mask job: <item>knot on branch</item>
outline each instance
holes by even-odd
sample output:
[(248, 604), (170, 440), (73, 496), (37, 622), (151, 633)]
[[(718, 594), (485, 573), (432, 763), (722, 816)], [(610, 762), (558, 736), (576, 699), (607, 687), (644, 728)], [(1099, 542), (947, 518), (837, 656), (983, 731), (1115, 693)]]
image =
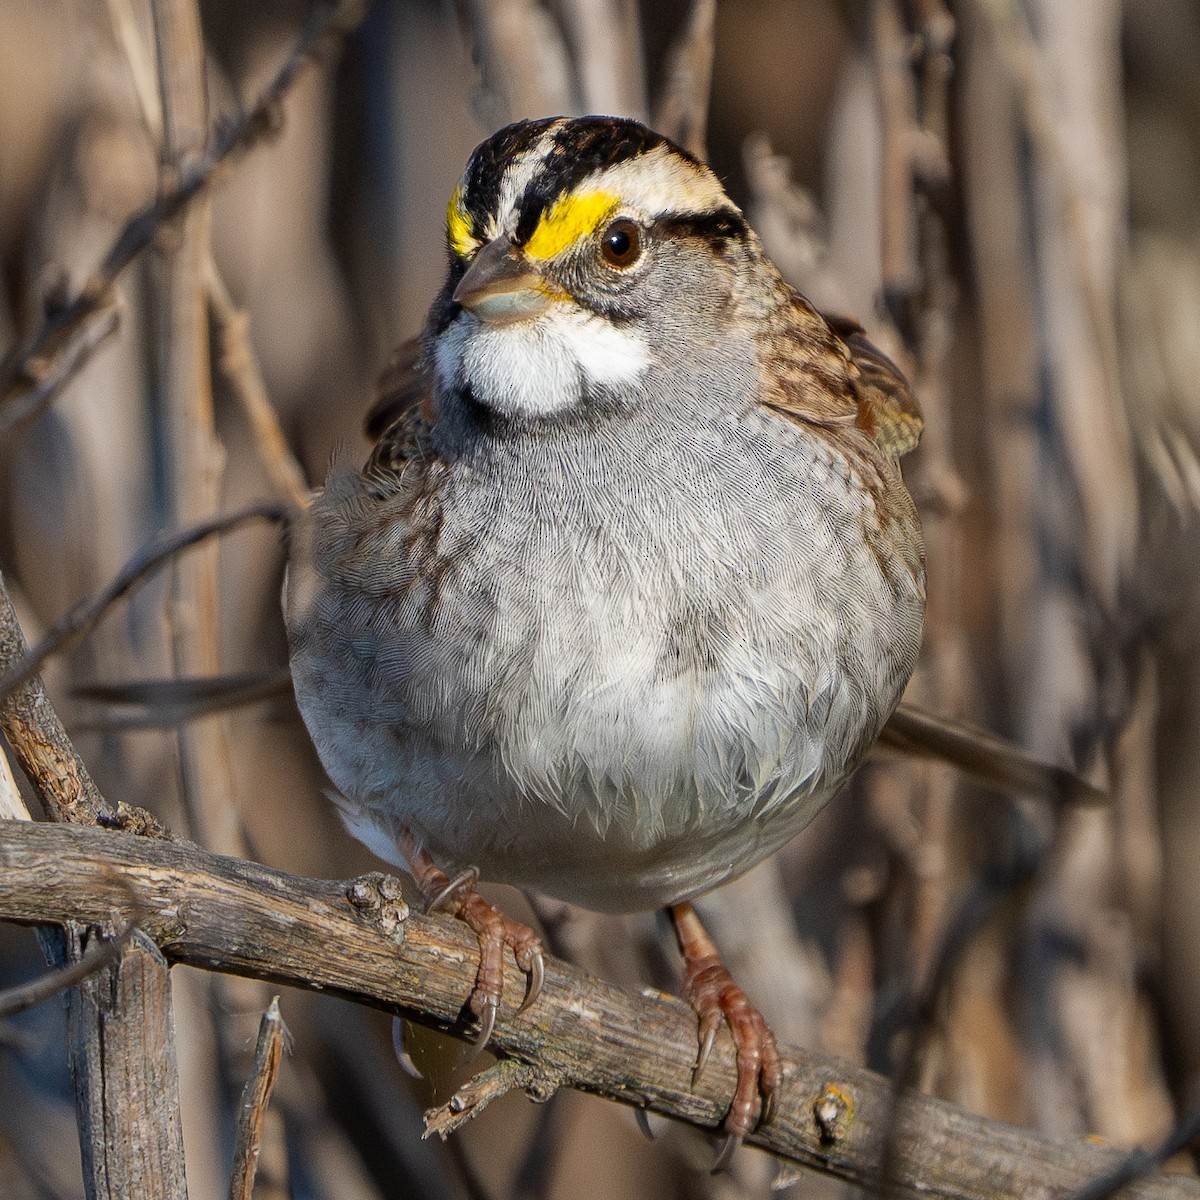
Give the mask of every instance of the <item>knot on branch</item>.
[(345, 894), (352, 907), (378, 924), (384, 933), (398, 944), (402, 944), (405, 937), (405, 924), (411, 911), (403, 896), (401, 881), (397, 877), (379, 872), (371, 872), (355, 878), (347, 884)]
[(814, 1102), (812, 1109), (819, 1140), (823, 1146), (830, 1146), (842, 1141), (847, 1137), (854, 1110), (853, 1098), (850, 1092), (839, 1084), (830, 1083)]

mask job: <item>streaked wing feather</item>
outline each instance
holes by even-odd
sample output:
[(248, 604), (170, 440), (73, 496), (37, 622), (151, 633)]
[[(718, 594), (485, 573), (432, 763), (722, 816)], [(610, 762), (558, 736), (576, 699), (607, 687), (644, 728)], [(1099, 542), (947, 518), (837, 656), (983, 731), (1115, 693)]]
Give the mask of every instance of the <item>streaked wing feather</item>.
[(903, 372), (868, 338), (862, 325), (853, 318), (824, 314), (826, 322), (845, 344), (859, 372), (856, 388), (859, 401), (858, 425), (871, 435), (881, 449), (894, 457), (899, 457), (916, 448), (922, 432), (923, 420), (919, 405)]
[(819, 314), (802, 296), (794, 292), (778, 307), (763, 336), (767, 368), (763, 376), (764, 405), (789, 417), (819, 427), (856, 426), (864, 431), (886, 455), (895, 459), (915, 448), (922, 430), (921, 411), (901, 370), (867, 338), (864, 327), (852, 318)]
[(400, 470), (406, 462), (428, 455), (427, 436), (433, 419), (430, 381), (424, 367), (418, 339), (410, 339), (397, 348), (376, 384), (376, 398), (364, 422), (365, 431), (375, 444), (365, 469), (367, 474)]

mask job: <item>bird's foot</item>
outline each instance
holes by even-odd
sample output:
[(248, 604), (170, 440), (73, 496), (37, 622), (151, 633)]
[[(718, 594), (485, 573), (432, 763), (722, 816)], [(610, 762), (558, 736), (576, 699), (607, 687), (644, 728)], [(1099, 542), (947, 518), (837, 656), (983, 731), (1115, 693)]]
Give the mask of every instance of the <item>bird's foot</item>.
[(478, 873), (473, 867), (452, 878), (436, 865), (426, 852), (409, 845), (406, 851), (413, 877), (425, 901), (427, 912), (443, 911), (461, 920), (477, 935), (480, 949), (480, 964), (468, 1005), (479, 1021), (480, 1029), (475, 1043), (476, 1053), (486, 1047), (492, 1035), (503, 990), (503, 954), (505, 946), (511, 948), (518, 966), (526, 976), (526, 991), (518, 1012), (523, 1012), (538, 998), (544, 982), (544, 960), (541, 940), (533, 929), (503, 914), (480, 894), (476, 886)]
[(683, 994), (698, 1014), (700, 1047), (692, 1079), (695, 1083), (706, 1066), (721, 1025), (728, 1025), (736, 1050), (737, 1078), (733, 1099), (723, 1125), (727, 1137), (712, 1170), (725, 1168), (736, 1149), (757, 1126), (769, 1122), (774, 1115), (777, 1092), (782, 1082), (782, 1070), (774, 1036), (764, 1019), (730, 975), (691, 904), (677, 904), (669, 909), (685, 964)]

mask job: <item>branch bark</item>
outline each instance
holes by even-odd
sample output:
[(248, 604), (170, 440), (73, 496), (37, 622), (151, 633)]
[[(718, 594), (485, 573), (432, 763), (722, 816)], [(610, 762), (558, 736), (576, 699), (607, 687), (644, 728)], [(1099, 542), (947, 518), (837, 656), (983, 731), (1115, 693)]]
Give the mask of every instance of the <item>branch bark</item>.
[[(156, 946), (138, 931), (118, 962), (93, 975), (69, 993), (68, 1022), (72, 1071), (78, 1096), (81, 1148), (88, 1195), (105, 1200), (186, 1200), (177, 1061), (166, 963)], [(77, 943), (85, 936), (78, 926), (71, 927), (70, 940)], [(72, 945), (72, 958), (82, 957), (82, 945)]]
[[(477, 966), (477, 947), (467, 928), (446, 918), (412, 914), (381, 876), (367, 876), (349, 883), (303, 879), (250, 862), (207, 854), (195, 847), (87, 828), (0, 821), (0, 918), (27, 924), (109, 921), (129, 908), (131, 887), (141, 906), (141, 927), (170, 961), (337, 994), (471, 1039), (475, 1028), (462, 1018)], [(1055, 1140), (978, 1117), (928, 1096), (898, 1096), (883, 1078), (847, 1063), (784, 1047), (785, 1077), (777, 1118), (751, 1140), (778, 1155), (859, 1184), (876, 1184), (884, 1141), (892, 1130), (895, 1155), (889, 1185), (900, 1195), (950, 1198), (1051, 1197), (1111, 1169), (1122, 1157), (1112, 1150), (1071, 1139)], [(525, 1014), (515, 1015), (525, 982), (509, 958), (505, 997), (493, 1042), (496, 1052), (536, 1066), (539, 1087), (566, 1085), (712, 1129), (720, 1124), (734, 1084), (732, 1042), (722, 1033), (707, 1069), (693, 1088), (690, 1073), (696, 1050), (695, 1017), (683, 1001), (656, 992), (635, 996), (557, 960), (548, 960), (544, 993)], [(1130, 1187), (1129, 1195), (1143, 1198), (1200, 1196), (1200, 1181), (1157, 1174)]]

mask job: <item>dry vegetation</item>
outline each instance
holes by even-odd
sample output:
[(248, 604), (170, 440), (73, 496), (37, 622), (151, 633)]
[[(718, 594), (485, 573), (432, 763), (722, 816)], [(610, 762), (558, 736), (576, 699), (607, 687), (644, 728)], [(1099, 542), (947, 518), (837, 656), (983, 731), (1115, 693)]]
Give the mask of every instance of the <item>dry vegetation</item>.
[[(483, 134), (512, 117), (592, 110), (650, 117), (709, 155), (792, 280), (822, 308), (858, 314), (916, 380), (928, 433), (908, 472), (926, 522), (931, 599), (925, 653), (910, 695), (926, 707), (988, 727), (1108, 788), (1106, 807), (1056, 807), (972, 788), (943, 767), (880, 760), (774, 861), (712, 899), (705, 912), (731, 967), (781, 1036), (871, 1090), (860, 1068), (1059, 1143), (1081, 1182), (1098, 1160), (1072, 1158), (1090, 1133), (1117, 1147), (1156, 1146), (1196, 1114), (1188, 1093), (1200, 1073), (1200, 863), (1197, 552), (1200, 459), (1200, 14), (1191, 0), (674, 0), (637, 7), (633, 0), (377, 0), (355, 31), (336, 27), (283, 99), (232, 125), (292, 53), (312, 6), (289, 0), (237, 5), (196, 0), (0, 0), (0, 350), (14, 349), (0, 366), (0, 567), (30, 643), (158, 536), (252, 503), (298, 503), (335, 456), (364, 457), (359, 423), (390, 347), (417, 330), (442, 273), (441, 212), (466, 155)], [(142, 924), (126, 934), (124, 963), (0, 1023), (0, 1198), (182, 1194), (171, 1182), (183, 1144), (192, 1199), (248, 1194), (241, 1146), (261, 1142), (256, 1197), (762, 1197), (774, 1181), (820, 1197), (851, 1185), (746, 1149), (716, 1178), (707, 1137), (675, 1122), (647, 1143), (628, 1110), (564, 1088), (542, 1106), (510, 1094), (446, 1142), (419, 1140), (422, 1110), (454, 1092), (458, 1042), (414, 1027), (406, 1046), (427, 1077), (416, 1083), (400, 1069), (386, 1013), (293, 988), (279, 1002), (292, 1040), (280, 1064), (276, 1024), (258, 1049), (279, 1083), (242, 1138), (234, 1132), (259, 1020), (273, 994), (262, 983), (162, 961), (237, 968), (272, 945), (238, 946), (237, 910), (200, 950), (163, 915), (177, 893), (137, 894), (98, 868), (72, 893), (65, 865), (54, 893), (15, 897), (17, 842), (1, 840), (0, 913)], [(0, 715), (25, 797), (0, 787), (0, 815), (30, 809), (91, 824), (119, 803), (138, 806), (204, 847), (318, 879), (348, 878), (378, 865), (339, 828), (291, 699), (270, 698), (182, 725), (171, 693), (129, 682), (277, 670), (286, 659), (278, 603), (284, 551), (278, 528), (258, 521), (194, 548), (43, 666), (48, 698), (25, 683)], [(957, 1154), (978, 1170), (989, 1127), (919, 1104), (880, 1128), (875, 1167), (915, 1190), (937, 1151), (940, 1195), (1012, 1195), (1005, 1153), (1047, 1185), (1066, 1186), (1036, 1155), (1053, 1144), (999, 1133), (976, 1191), (950, 1170)], [(154, 1179), (107, 1183), (90, 1150), (81, 1169), (69, 1043), (87, 1114), (90, 1055), (121, 1054), (98, 1011), (138, 1013), (124, 1032), (157, 1126)], [(674, 962), (653, 919), (601, 918), (533, 900), (554, 952), (627, 989), (677, 986)], [(63, 940), (0, 923), (0, 988), (38, 976)], [(362, 959), (300, 977), (386, 1007), (387, 971)], [(1186, 1150), (1158, 1191), (1197, 1192)], [(212, 188), (182, 202), (226, 143), (234, 150)], [(526, 1034), (501, 1024), (500, 1049), (537, 1058)], [(317, 920), (337, 888), (295, 885)], [(21, 655), (0, 603), (0, 667)], [(717, 1094), (679, 1115), (712, 1122)], [(424, 1011), (452, 1024), (451, 993)], [(687, 1013), (647, 1000), (684, 1032)], [(71, 926), (66, 957), (93, 939)], [(591, 986), (556, 966), (562, 987)]]

